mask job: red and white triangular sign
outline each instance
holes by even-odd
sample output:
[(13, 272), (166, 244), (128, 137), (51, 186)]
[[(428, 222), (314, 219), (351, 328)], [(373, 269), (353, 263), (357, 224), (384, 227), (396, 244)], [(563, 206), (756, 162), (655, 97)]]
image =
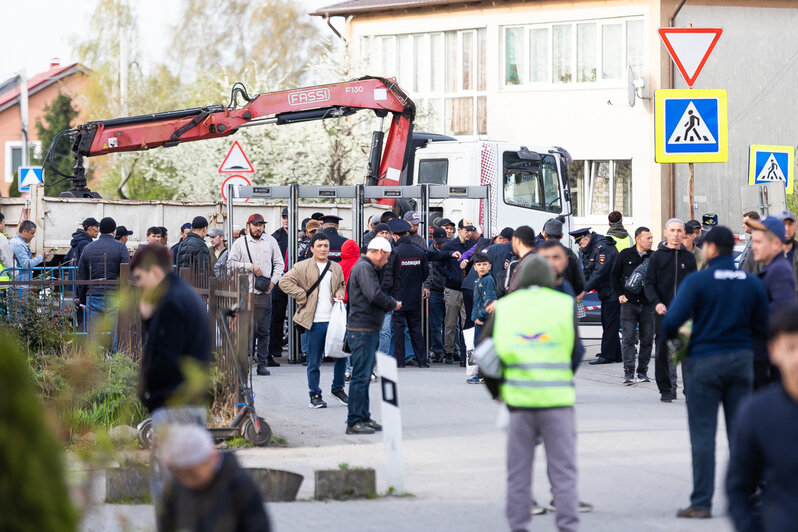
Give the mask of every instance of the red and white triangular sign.
[(251, 163), (245, 154), (238, 141), (235, 141), (218, 170), (219, 173), (254, 173), (255, 171)]
[(721, 28), (673, 28), (659, 28), (659, 34), (670, 55), (689, 87), (694, 85), (709, 56), (713, 50), (723, 31)]

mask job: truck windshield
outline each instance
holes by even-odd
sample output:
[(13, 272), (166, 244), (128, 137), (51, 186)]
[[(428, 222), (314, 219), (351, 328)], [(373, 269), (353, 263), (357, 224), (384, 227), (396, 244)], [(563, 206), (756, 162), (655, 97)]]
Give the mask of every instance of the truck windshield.
[(556, 161), (553, 156), (541, 154), (542, 158), (539, 162), (520, 158), (517, 152), (505, 151), (503, 157), (504, 176), (503, 180), (504, 202), (511, 205), (554, 213), (561, 213), (561, 202)]
[(422, 184), (443, 185), (447, 185), (448, 165), (448, 159), (424, 159), (419, 161), (418, 176), (418, 183)]

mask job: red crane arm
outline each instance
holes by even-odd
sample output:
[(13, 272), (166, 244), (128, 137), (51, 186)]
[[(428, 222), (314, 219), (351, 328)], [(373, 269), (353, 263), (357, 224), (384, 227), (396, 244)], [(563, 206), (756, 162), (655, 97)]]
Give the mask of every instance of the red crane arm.
[[(235, 110), (221, 105), (90, 122), (77, 126), (72, 148), (75, 159), (128, 151), (137, 151), (226, 136), (236, 132), (239, 128), (262, 124), (286, 124), (304, 121), (347, 116), (361, 109), (372, 109), (380, 118), (392, 114), (392, 119), (378, 171), (371, 170), (371, 179), (380, 185), (394, 185), (398, 183), (410, 142), (415, 111), (415, 105), (394, 80), (374, 77), (366, 77), (344, 82), (259, 94), (250, 99), (246, 105)], [(246, 98), (246, 93), (239, 90)]]

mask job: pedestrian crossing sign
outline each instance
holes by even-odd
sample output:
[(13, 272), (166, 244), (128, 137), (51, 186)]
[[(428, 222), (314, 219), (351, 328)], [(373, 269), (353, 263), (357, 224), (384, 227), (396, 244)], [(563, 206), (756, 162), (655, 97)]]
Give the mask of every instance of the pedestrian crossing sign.
[(727, 94), (725, 89), (662, 89), (655, 92), (655, 122), (656, 162), (661, 163), (728, 162), (728, 139)]
[(787, 194), (793, 194), (794, 184), (794, 156), (795, 148), (791, 146), (751, 145), (749, 153), (749, 185), (779, 182), (784, 184)]

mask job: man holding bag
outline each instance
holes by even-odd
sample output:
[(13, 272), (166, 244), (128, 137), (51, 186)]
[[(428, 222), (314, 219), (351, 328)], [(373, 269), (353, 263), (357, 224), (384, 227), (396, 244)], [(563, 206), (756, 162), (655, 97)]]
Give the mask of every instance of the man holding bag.
[[(283, 292), (297, 301), (298, 308), (293, 318), (293, 322), (306, 330), (309, 338), (307, 360), (307, 375), (310, 399), (309, 408), (326, 408), (327, 404), (323, 401), (320, 385), (320, 366), (325, 348), (327, 332), (334, 301), (344, 299), (344, 277), (340, 265), (329, 260), (330, 242), (326, 234), (320, 231), (309, 241), (313, 259), (300, 261), (280, 279), (279, 286)], [(336, 358), (334, 368), (331, 394), (343, 404), (348, 404), (348, 397), (344, 389), (344, 381), (346, 366), (346, 358)]]

